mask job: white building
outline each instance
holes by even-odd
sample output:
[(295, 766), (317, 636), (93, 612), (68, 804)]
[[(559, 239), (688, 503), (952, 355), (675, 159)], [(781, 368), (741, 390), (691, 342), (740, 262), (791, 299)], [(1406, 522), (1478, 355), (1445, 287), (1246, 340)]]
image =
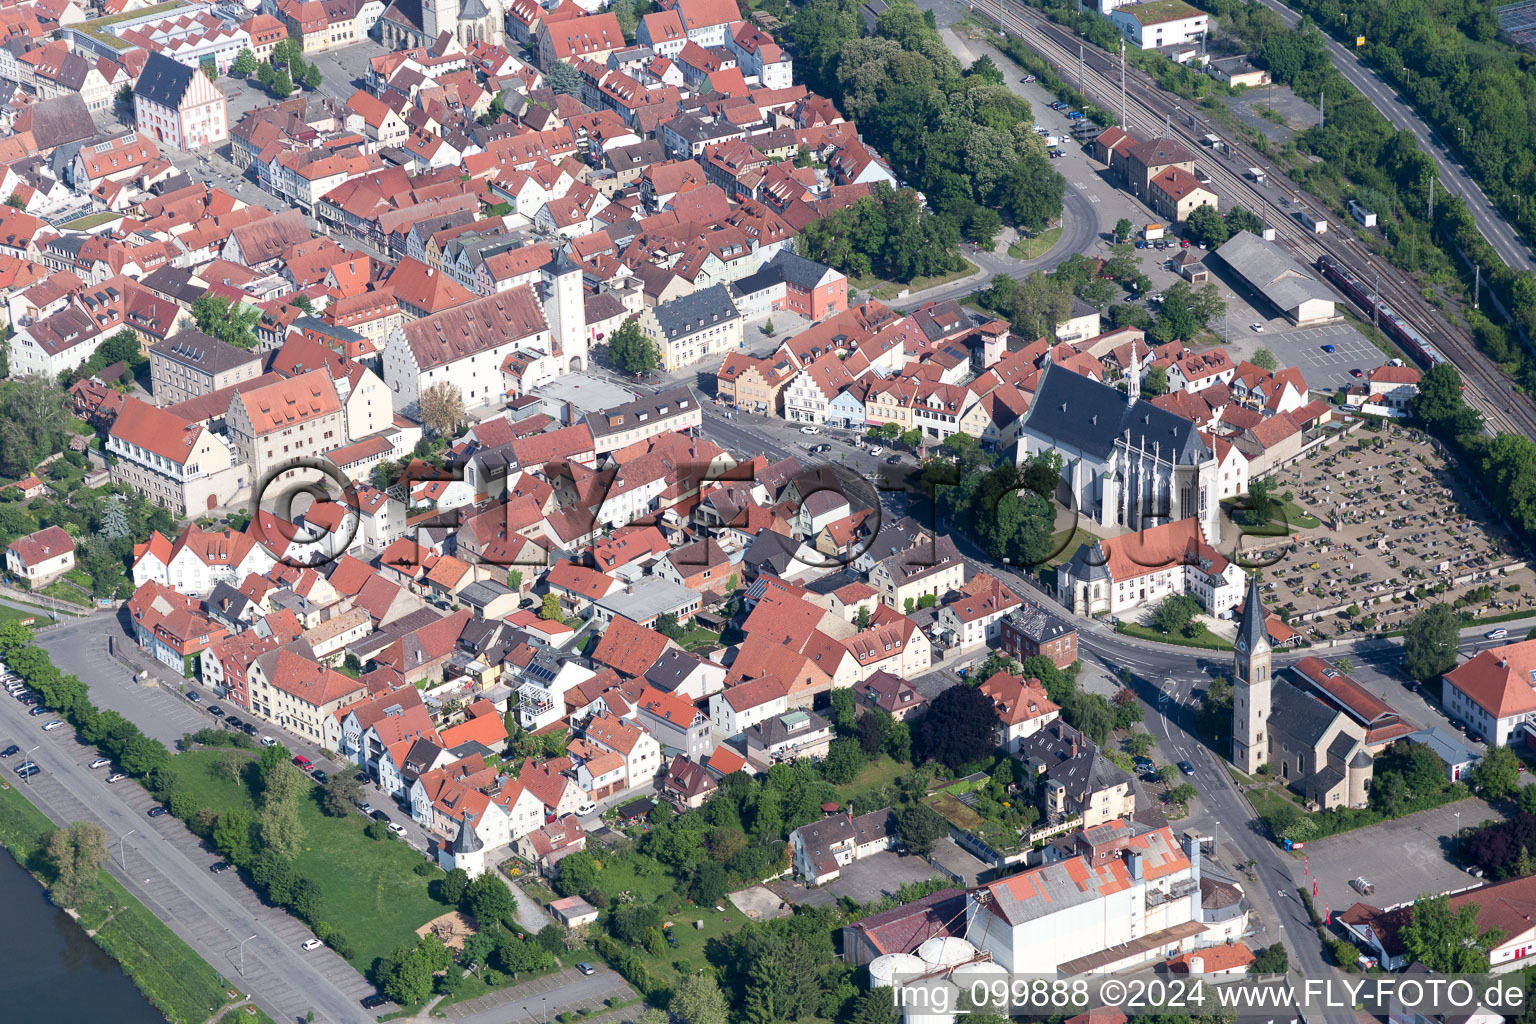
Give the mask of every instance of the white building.
[(1199, 41), (1205, 37), (1209, 28), (1209, 15), (1180, 0), (1144, 0), (1140, 2), (1115, 7), (1109, 14), (1110, 19), (1128, 42), (1142, 49), (1159, 49), (1172, 46), (1181, 46)]
[(1443, 703), (1450, 716), (1466, 723), (1470, 732), (1480, 734), (1490, 747), (1508, 745), (1521, 739), (1536, 719), (1536, 688), (1531, 684), (1536, 678), (1536, 641), (1524, 641), (1482, 651), (1443, 676)]
[(1213, 548), (1202, 536), (1197, 520), (1189, 518), (1081, 546), (1071, 560), (1057, 569), (1057, 597), (1078, 615), (1117, 614), (1142, 605), (1153, 604), (1172, 594), (1188, 594), (1197, 598), (1208, 615), (1223, 617), (1242, 602), (1244, 582), (1242, 570)]
[(44, 587), (75, 566), (75, 544), (60, 526), (50, 526), (11, 542), (7, 547), (5, 555), (6, 570), (14, 577), (25, 581), (33, 588)]
[(152, 50), (133, 91), (136, 129), (163, 144), (187, 151), (217, 146), (228, 138), (226, 101), (223, 94), (205, 73)]

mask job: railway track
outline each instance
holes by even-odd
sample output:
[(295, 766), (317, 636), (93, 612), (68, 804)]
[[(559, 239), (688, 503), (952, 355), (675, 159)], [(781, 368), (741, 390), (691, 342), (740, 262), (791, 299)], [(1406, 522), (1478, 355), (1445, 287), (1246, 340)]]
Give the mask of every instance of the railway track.
[[(1214, 152), (1202, 165), (1225, 197), (1250, 205), (1308, 267), (1326, 253), (1375, 286), (1378, 294), (1419, 331), (1425, 334), (1462, 373), (1467, 403), (1482, 413), (1489, 430), (1536, 436), (1536, 403), (1517, 391), (1499, 367), (1476, 347), (1468, 331), (1450, 325), (1431, 304), (1348, 233), (1316, 235), (1294, 220), (1292, 199), (1307, 202), (1298, 186), (1273, 170), (1272, 163), (1239, 140), (1228, 139), (1220, 129), (1201, 120), (1197, 110), (1184, 108), (1182, 99), (1166, 93), (1149, 75), (1127, 64), (1124, 129), (1143, 139), (1172, 136), (1200, 151), (1205, 133), (1217, 135), (1226, 146), (1225, 156)], [(997, 0), (972, 9), (997, 24), (1001, 14), (1004, 31), (1021, 39), (1056, 69), (1065, 82), (1077, 84), (1080, 46), (1083, 72), (1081, 91), (1101, 109), (1120, 111), (1120, 60), (1050, 21), (1043, 13), (1016, 0)], [(1248, 167), (1262, 167), (1271, 184), (1259, 184), (1242, 173)], [(1310, 203), (1312, 210), (1321, 211), (1320, 204)]]

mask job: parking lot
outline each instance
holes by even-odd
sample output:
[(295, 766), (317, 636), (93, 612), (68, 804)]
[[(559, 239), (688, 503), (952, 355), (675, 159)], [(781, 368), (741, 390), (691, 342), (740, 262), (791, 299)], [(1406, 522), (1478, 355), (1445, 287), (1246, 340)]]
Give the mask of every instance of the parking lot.
[[(1362, 380), (1351, 375), (1350, 370), (1359, 369), (1364, 373), (1386, 363), (1386, 355), (1349, 324), (1331, 324), (1318, 327), (1272, 333), (1266, 332), (1267, 344), (1282, 364), (1299, 368), (1312, 389), (1346, 387)], [(1333, 346), (1334, 352), (1325, 351), (1323, 345)]]
[[(1438, 598), (1450, 601), (1483, 584), (1492, 588), (1486, 599), (1472, 606), (1472, 611), (1505, 612), (1536, 607), (1532, 573), (1526, 569), (1502, 571), (1512, 561), (1510, 540), (1477, 498), (1468, 492), (1429, 443), (1415, 432), (1393, 425), (1378, 433), (1363, 431), (1332, 447), (1314, 450), (1308, 457), (1275, 473), (1276, 496), (1289, 501), (1290, 537), (1253, 552), (1258, 562), (1279, 558), (1262, 585), (1270, 607), (1289, 609), (1294, 625), (1303, 617), (1359, 605), (1356, 621), (1373, 619), (1370, 629), (1397, 628), (1419, 608), (1417, 602), (1392, 598), (1393, 591), (1434, 586), (1465, 575), (1476, 578), (1450, 586)], [(1328, 636), (1338, 632), (1343, 623), (1331, 619), (1311, 628)]]
[[(1304, 855), (1293, 858), (1292, 877), (1297, 887), (1311, 893), (1314, 880), (1318, 888), (1314, 903), (1320, 915), (1325, 905), (1336, 913), (1359, 901), (1383, 908), (1413, 900), (1423, 893), (1438, 894), (1481, 884), (1450, 861), (1458, 819), (1464, 829), (1500, 815), (1482, 800), (1470, 799), (1306, 844)], [(1349, 885), (1352, 879), (1363, 876), (1375, 886), (1374, 894), (1362, 895)]]

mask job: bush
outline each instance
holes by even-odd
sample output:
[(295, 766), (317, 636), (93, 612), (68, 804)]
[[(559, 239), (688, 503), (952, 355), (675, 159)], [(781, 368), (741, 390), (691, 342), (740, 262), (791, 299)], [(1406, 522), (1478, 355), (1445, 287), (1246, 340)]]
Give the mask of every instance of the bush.
[(365, 835), (374, 840), (385, 840), (389, 838), (389, 833), (385, 823), (377, 820), (372, 820), (365, 828)]
[(421, 877), (426, 877), (436, 874), (439, 870), (436, 865), (428, 861), (423, 860), (415, 865), (413, 869), (414, 874)]

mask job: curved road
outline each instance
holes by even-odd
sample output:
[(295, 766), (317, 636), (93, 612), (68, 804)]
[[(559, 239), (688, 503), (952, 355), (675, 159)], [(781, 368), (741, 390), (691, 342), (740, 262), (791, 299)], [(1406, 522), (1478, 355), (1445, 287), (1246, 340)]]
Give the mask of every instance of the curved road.
[[(1437, 135), (1397, 93), (1358, 58), (1355, 51), (1324, 32), (1324, 39), (1338, 69), (1356, 88), (1360, 90), (1395, 128), (1412, 132), (1423, 150), (1433, 158), (1440, 171), (1440, 184), (1447, 191), (1464, 199), (1473, 215), (1481, 233), (1505, 262), (1513, 269), (1536, 271), (1536, 261), (1531, 250), (1469, 174), (1464, 171), (1458, 159)], [(1294, 26), (1302, 16), (1276, 0), (1259, 0), (1263, 5), (1276, 12), (1288, 26)]]

